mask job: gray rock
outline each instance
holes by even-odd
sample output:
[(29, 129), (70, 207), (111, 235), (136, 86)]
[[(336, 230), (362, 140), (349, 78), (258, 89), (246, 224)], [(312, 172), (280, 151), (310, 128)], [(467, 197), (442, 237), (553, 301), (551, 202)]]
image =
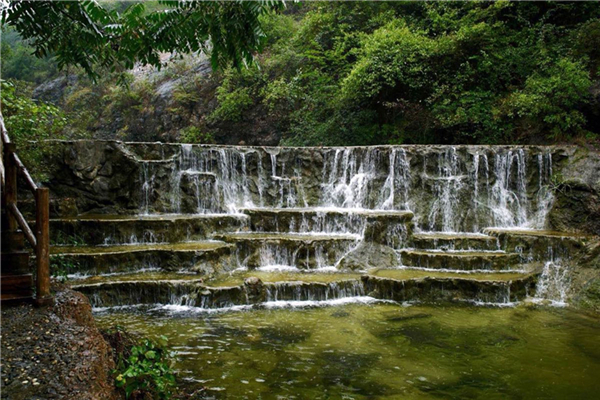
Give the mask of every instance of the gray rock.
[(390, 247), (373, 243), (363, 242), (343, 257), (338, 264), (338, 269), (345, 270), (364, 270), (372, 268), (388, 268), (400, 265), (398, 257), (395, 251)]

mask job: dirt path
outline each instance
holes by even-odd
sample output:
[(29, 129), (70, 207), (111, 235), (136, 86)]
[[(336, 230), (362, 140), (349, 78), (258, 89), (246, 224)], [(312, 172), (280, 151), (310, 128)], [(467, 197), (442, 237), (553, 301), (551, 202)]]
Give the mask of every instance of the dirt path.
[(90, 305), (86, 297), (81, 294), (65, 288), (54, 288), (57, 290), (54, 307), (38, 308), (28, 305), (1, 308), (1, 399), (49, 399), (115, 399), (119, 398), (111, 382), (110, 370), (114, 367), (111, 349), (95, 326)]

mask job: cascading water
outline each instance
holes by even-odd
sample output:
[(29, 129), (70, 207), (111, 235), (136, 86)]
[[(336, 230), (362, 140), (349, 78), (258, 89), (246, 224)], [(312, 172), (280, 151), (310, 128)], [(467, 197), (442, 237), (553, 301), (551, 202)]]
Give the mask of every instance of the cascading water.
[(427, 176), (424, 170), (424, 177), (433, 179), (432, 188), (434, 198), (429, 215), (429, 230), (435, 230), (436, 227), (441, 226), (441, 231), (448, 232), (457, 232), (459, 221), (456, 214), (457, 209), (457, 205), (460, 201), (459, 194), (464, 184), (466, 176), (461, 174), (461, 170), (456, 150), (453, 146), (448, 149), (444, 152), (439, 154), (437, 166), (437, 176), (431, 177)]
[(151, 202), (151, 198), (154, 187), (155, 175), (155, 171), (153, 171), (153, 163), (143, 162), (141, 164), (141, 173), (140, 180), (142, 183), (141, 189), (140, 210), (141, 215), (149, 215), (150, 211)]
[(565, 305), (571, 281), (568, 265), (564, 260), (557, 259), (545, 262), (543, 269), (536, 288), (536, 299), (548, 300), (557, 305)]
[[(549, 152), (533, 154), (524, 149), (478, 147), (470, 148), (433, 148), (426, 152), (415, 152), (409, 147), (335, 148), (322, 151), (322, 163), (304, 164), (293, 156), (294, 149), (215, 147), (181, 145), (179, 157), (173, 161), (170, 183), (160, 185), (169, 201), (157, 201), (152, 195), (156, 187), (157, 168), (168, 168), (167, 164), (144, 162), (141, 169), (142, 195), (140, 210), (143, 215), (154, 210), (170, 213), (237, 213), (246, 208), (317, 208), (334, 211), (355, 210), (414, 210), (418, 229), (432, 231), (461, 232), (475, 232), (487, 226), (542, 228), (553, 197), (548, 188), (552, 174), (552, 156)], [(192, 196), (193, 202), (183, 198)], [(415, 164), (423, 165), (421, 171)]]
[[(180, 145), (179, 154), (170, 162), (142, 161), (141, 176), (142, 181), (140, 210), (145, 216), (154, 210), (165, 213), (222, 214), (255, 213), (258, 219), (251, 218), (252, 230), (268, 232), (322, 234), (347, 234), (364, 236), (370, 213), (381, 212), (385, 221), (382, 243), (397, 249), (401, 249), (408, 234), (405, 222), (396, 223), (384, 214), (408, 210), (414, 211), (415, 231), (462, 232), (478, 232), (485, 227), (526, 228), (543, 228), (553, 197), (548, 187), (552, 178), (552, 153), (547, 151), (475, 146), (415, 148), (402, 146), (333, 148), (312, 150), (322, 158), (299, 157), (297, 148), (250, 148)], [(298, 262), (287, 250), (277, 250), (277, 246), (271, 244), (262, 249), (260, 258), (270, 265)], [(171, 166), (171, 173), (160, 173), (160, 169)], [(167, 183), (159, 177), (171, 175)]]

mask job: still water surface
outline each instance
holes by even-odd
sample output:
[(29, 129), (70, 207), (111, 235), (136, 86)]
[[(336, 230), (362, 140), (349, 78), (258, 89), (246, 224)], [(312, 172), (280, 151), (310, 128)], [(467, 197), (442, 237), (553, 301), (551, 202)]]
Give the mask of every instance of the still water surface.
[(151, 307), (97, 312), (99, 326), (123, 325), (133, 332), (152, 337), (167, 335), (170, 347), (177, 355), (176, 369), (186, 386), (207, 386), (209, 395), (215, 398), (244, 399), (511, 399), (600, 399), (600, 319), (580, 314), (568, 309), (519, 307), (511, 308), (494, 308), (453, 305), (419, 305), (405, 306), (387, 303), (349, 304), (332, 307), (278, 308), (212, 313), (161, 307)]

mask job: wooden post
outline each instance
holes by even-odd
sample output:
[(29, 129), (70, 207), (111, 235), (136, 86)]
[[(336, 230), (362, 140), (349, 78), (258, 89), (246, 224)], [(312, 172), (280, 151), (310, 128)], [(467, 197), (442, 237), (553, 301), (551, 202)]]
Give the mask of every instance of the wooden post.
[(17, 222), (15, 218), (8, 210), (8, 205), (17, 203), (17, 167), (14, 160), (15, 144), (13, 143), (4, 143), (4, 150), (5, 174), (5, 196), (7, 225), (8, 231), (13, 232), (17, 230)]
[(41, 306), (51, 304), (53, 300), (50, 293), (50, 277), (49, 254), (49, 188), (38, 188), (36, 191), (36, 234), (37, 238), (36, 257), (37, 270), (36, 293), (36, 304)]

